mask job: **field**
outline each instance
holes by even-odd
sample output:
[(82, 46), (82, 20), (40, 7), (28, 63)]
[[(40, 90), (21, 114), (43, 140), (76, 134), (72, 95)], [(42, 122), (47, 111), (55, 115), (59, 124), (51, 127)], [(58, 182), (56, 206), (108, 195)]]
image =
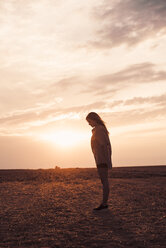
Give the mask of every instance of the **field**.
[(0, 247), (5, 248), (27, 247), (40, 248), (86, 248), (96, 247), (105, 248), (136, 248), (140, 247), (155, 248), (166, 247), (165, 239), (166, 233), (166, 166), (149, 167), (136, 167), (114, 168), (109, 174), (110, 190), (109, 209), (100, 211), (96, 213), (92, 210), (100, 203), (102, 195), (102, 187), (95, 168), (91, 169), (74, 169), (22, 170), (0, 170)]

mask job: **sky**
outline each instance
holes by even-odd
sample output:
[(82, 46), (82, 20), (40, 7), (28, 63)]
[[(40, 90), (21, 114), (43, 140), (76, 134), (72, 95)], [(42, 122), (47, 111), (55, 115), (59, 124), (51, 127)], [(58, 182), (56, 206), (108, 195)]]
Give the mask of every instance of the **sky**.
[(72, 0), (6, 0), (0, 2), (0, 139), (0, 169), (52, 168), (56, 166), (65, 167), (95, 167), (94, 159), (90, 148), (91, 128), (85, 120), (87, 114), (92, 111), (97, 112), (105, 122), (110, 134), (113, 153), (113, 166), (166, 165), (166, 59), (166, 0), (86, 0), (82, 1)]

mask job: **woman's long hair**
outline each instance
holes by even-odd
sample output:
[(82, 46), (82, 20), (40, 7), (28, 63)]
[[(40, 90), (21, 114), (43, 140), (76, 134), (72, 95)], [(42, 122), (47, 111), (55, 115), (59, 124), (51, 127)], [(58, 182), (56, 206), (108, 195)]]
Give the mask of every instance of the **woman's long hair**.
[(87, 115), (86, 120), (90, 119), (93, 120), (98, 124), (104, 126), (104, 127), (106, 130), (107, 134), (109, 134), (109, 132), (106, 127), (105, 123), (98, 114), (94, 112), (91, 112)]

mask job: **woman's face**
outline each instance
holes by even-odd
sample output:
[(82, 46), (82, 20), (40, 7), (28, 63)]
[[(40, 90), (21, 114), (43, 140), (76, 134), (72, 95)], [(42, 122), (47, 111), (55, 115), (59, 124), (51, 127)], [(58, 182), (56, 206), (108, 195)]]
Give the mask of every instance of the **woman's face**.
[(87, 119), (87, 123), (88, 122), (90, 126), (95, 127), (97, 125), (96, 121), (95, 121), (91, 119)]

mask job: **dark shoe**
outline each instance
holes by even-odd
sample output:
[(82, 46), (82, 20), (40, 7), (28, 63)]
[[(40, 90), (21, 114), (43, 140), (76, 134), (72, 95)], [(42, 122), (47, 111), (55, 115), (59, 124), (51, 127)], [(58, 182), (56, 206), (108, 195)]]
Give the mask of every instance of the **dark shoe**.
[(102, 203), (99, 207), (92, 209), (95, 210), (100, 210), (108, 208), (108, 205), (103, 205)]

